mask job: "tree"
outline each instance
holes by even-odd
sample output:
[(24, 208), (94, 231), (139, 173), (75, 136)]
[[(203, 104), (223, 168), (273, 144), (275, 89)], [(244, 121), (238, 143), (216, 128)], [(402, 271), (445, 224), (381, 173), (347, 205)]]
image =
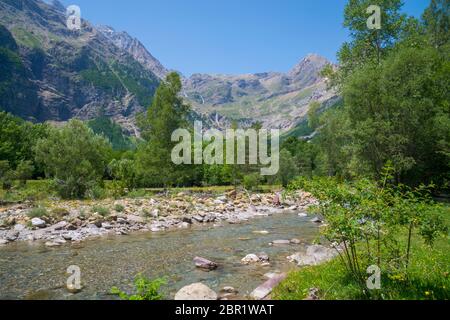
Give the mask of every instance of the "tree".
[(290, 152), (285, 149), (284, 149), (280, 151), (280, 168), (278, 173), (276, 177), (281, 184), (285, 187), (288, 185), (291, 180), (298, 176), (298, 167), (296, 166), (294, 157), (292, 156)]
[(20, 181), (21, 186), (25, 186), (27, 181), (28, 180), (32, 178), (34, 170), (34, 165), (33, 167), (32, 161), (26, 160), (28, 161), (22, 161), (18, 164), (16, 169), (14, 173), (14, 177), (18, 180)]
[(0, 163), (0, 181), (3, 190), (8, 190), (12, 188), (13, 173), (10, 167), (9, 162), (10, 161), (5, 160), (1, 160)]
[(52, 128), (47, 138), (38, 140), (35, 150), (36, 154), (36, 160), (43, 165), (47, 177), (53, 178), (57, 189), (60, 195), (65, 198), (81, 198), (86, 196), (89, 191), (102, 184), (102, 180), (111, 150), (111, 145), (102, 136), (98, 136), (82, 122), (78, 120), (71, 120), (67, 125), (62, 128)]
[(425, 11), (422, 17), (429, 39), (431, 44), (437, 48), (447, 45), (448, 46), (450, 39), (450, 2), (447, 0), (431, 0), (429, 7)]
[[(343, 78), (352, 73), (352, 71), (368, 62), (378, 64), (381, 60), (393, 47), (395, 43), (400, 37), (405, 26), (406, 16), (399, 13), (403, 2), (400, 0), (350, 0), (345, 8), (344, 17), (344, 27), (348, 28), (350, 32), (351, 41), (344, 43), (338, 54), (341, 77)], [(366, 10), (372, 5), (378, 5), (381, 9), (381, 29), (370, 30), (367, 26), (367, 19), (370, 17)]]
[(163, 186), (167, 187), (183, 179), (186, 172), (186, 167), (182, 165), (176, 166), (171, 160), (171, 152), (176, 143), (171, 141), (172, 133), (176, 130), (182, 128), (188, 128), (187, 118), (189, 111), (189, 106), (184, 104), (183, 100), (179, 95), (182, 87), (180, 77), (177, 73), (170, 73), (157, 89), (151, 106), (147, 111), (145, 118), (141, 119), (140, 124), (142, 131), (142, 136), (146, 142), (140, 145), (137, 155), (138, 170), (145, 185)]

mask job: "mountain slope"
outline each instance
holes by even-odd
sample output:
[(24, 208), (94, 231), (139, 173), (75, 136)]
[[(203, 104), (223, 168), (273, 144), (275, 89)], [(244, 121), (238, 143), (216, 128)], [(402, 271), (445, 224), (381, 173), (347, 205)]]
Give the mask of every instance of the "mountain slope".
[(23, 118), (38, 121), (52, 120), (57, 121), (65, 121), (73, 117), (84, 119), (93, 119), (101, 113), (111, 117), (134, 133), (133, 118), (135, 114), (144, 110), (144, 106), (149, 105), (160, 79), (126, 51), (116, 46), (114, 42), (86, 21), (82, 20), (82, 28), (79, 32), (67, 30), (64, 7), (58, 3), (50, 5), (38, 0), (0, 0), (0, 20), (2, 39), (0, 46), (3, 60), (7, 60), (9, 64), (2, 64), (3, 71), (13, 76), (14, 81), (1, 81), (0, 100), (1, 108)]
[(195, 74), (184, 81), (184, 94), (192, 103), (195, 110), (201, 113), (212, 114), (218, 114), (230, 120), (237, 120), (245, 123), (254, 120), (261, 121), (264, 127), (279, 128), (286, 131), (305, 119), (311, 101), (317, 101), (324, 103), (337, 98), (334, 92), (328, 90), (324, 79), (319, 74), (325, 65), (330, 64), (328, 60), (315, 54), (311, 54), (304, 58), (291, 70), (287, 73), (272, 72), (243, 75), (217, 75)]

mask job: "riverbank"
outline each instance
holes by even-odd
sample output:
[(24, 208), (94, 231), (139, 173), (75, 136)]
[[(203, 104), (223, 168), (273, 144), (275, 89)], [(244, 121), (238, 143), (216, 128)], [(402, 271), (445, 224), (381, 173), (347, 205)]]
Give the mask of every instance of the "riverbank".
[[(381, 289), (370, 292), (371, 299), (395, 300), (450, 300), (450, 271), (449, 267), (450, 255), (450, 244), (448, 238), (440, 238), (431, 248), (419, 239), (413, 237), (412, 248), (413, 258), (409, 267), (408, 278), (403, 274), (391, 274), (381, 273)], [(364, 294), (357, 282), (350, 276), (340, 260), (337, 258), (333, 260), (317, 266), (309, 266), (289, 272), (287, 277), (279, 286), (275, 288), (272, 297), (277, 300), (301, 300), (310, 298), (313, 291), (315, 299), (328, 300), (362, 300), (370, 297)], [(405, 241), (408, 236), (408, 231), (405, 227), (397, 241)], [(449, 211), (442, 216), (448, 226), (450, 224)]]
[(296, 211), (303, 212), (316, 201), (310, 194), (301, 192), (284, 199), (278, 193), (257, 193), (251, 195), (245, 192), (237, 193), (233, 190), (223, 194), (215, 194), (199, 192), (180, 192), (176, 194), (157, 194), (151, 197), (97, 200), (93, 201), (66, 201), (60, 200), (50, 201), (41, 206), (31, 203), (24, 203), (0, 208), (0, 245), (6, 245), (18, 241), (44, 241), (47, 246), (54, 247), (62, 245), (68, 242), (79, 242), (88, 239), (108, 235), (127, 235), (134, 232), (160, 232), (165, 230), (182, 229), (189, 228), (193, 225), (205, 225), (238, 224), (260, 216), (269, 216), (273, 214), (287, 211)]

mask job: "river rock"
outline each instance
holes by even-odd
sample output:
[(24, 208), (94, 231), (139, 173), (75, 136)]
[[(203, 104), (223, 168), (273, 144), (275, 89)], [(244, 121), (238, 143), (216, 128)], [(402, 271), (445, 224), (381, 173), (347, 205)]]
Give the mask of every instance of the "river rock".
[(260, 259), (257, 255), (253, 254), (249, 254), (241, 260), (241, 263), (245, 264), (249, 264), (256, 263), (260, 261)]
[(263, 253), (260, 253), (257, 255), (259, 259), (261, 262), (265, 262), (265, 263), (269, 261), (270, 260), (268, 255), (266, 253), (262, 252)]
[(324, 221), (318, 217), (316, 217), (310, 220), (310, 221), (314, 223), (320, 224)]
[(188, 286), (186, 286), (179, 290), (176, 294), (174, 300), (198, 300), (196, 301), (205, 300), (217, 300), (218, 296), (215, 292), (205, 285), (201, 283), (195, 283)]
[(298, 266), (303, 266), (318, 265), (333, 259), (333, 258), (337, 256), (338, 252), (334, 249), (319, 245), (312, 245), (307, 248), (306, 253), (296, 253), (293, 255), (288, 257), (288, 261), (294, 262), (298, 264)]
[(276, 240), (271, 243), (274, 245), (289, 245), (291, 242), (288, 240)]
[(0, 239), (0, 246), (1, 246), (5, 245), (9, 243), (9, 241), (5, 239)]
[(261, 231), (253, 231), (254, 234), (266, 235), (269, 234), (269, 231), (263, 230), (259, 230)]
[(26, 227), (22, 224), (17, 224), (14, 226), (14, 230), (18, 232), (20, 232), (24, 230), (25, 230)]
[(290, 242), (293, 244), (301, 244), (301, 240), (294, 238), (295, 239), (291, 239)]
[(15, 241), (15, 239), (16, 241), (19, 235), (19, 231), (11, 230), (6, 234), (6, 240), (7, 240), (11, 242)]
[(44, 228), (46, 226), (46, 222), (43, 220), (39, 218), (33, 218), (31, 221), (32, 226), (35, 227), (40, 228)]
[(261, 285), (254, 290), (250, 295), (251, 299), (261, 300), (267, 297), (272, 291), (274, 287), (275, 287), (282, 281), (286, 278), (286, 274), (282, 274), (278, 275), (271, 278)]
[(127, 221), (133, 224), (141, 224), (145, 222), (143, 218), (139, 216), (133, 215), (127, 215), (126, 220), (127, 218)]
[(307, 213), (302, 212), (297, 215), (300, 217), (307, 217), (308, 216)]
[(52, 241), (49, 241), (45, 243), (45, 246), (50, 247), (56, 247), (61, 246), (61, 243), (56, 242)]
[(213, 270), (217, 268), (218, 266), (218, 264), (207, 259), (200, 257), (195, 257), (193, 260), (197, 268), (208, 270)]

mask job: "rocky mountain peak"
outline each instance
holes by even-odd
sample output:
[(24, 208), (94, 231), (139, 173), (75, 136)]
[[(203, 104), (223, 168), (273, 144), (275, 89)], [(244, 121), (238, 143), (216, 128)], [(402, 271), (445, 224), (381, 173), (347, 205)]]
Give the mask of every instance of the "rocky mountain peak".
[(142, 64), (146, 69), (150, 71), (156, 75), (161, 79), (165, 78), (165, 77), (169, 71), (153, 56), (139, 40), (131, 36), (126, 32), (118, 32), (113, 28), (109, 26), (105, 26), (97, 26), (97, 30), (110, 40), (119, 48), (125, 51), (131, 55), (136, 60)]

